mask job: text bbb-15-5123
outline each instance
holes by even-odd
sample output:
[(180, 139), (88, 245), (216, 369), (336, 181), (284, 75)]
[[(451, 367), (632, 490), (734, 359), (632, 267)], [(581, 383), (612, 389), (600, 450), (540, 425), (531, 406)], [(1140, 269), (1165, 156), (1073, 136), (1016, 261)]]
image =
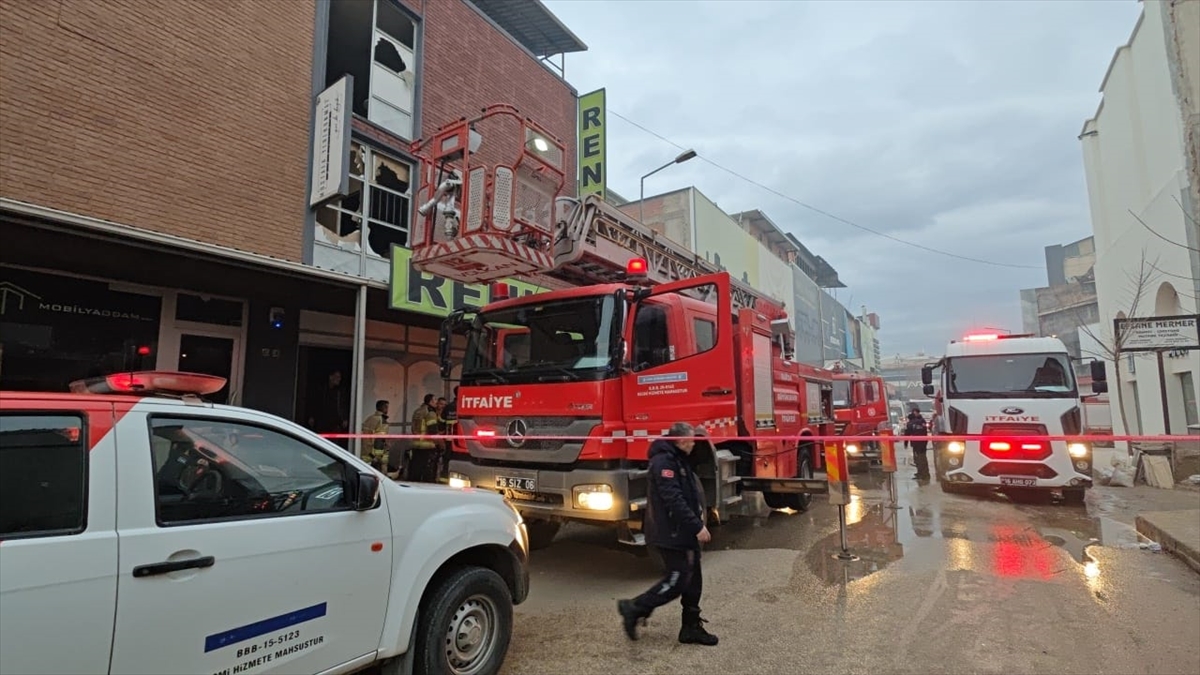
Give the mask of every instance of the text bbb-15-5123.
[(260, 642), (238, 649), (236, 658), (241, 658), (248, 655), (256, 653), (259, 649), (269, 649), (299, 638), (300, 634), (300, 630), (295, 630), (265, 639)]

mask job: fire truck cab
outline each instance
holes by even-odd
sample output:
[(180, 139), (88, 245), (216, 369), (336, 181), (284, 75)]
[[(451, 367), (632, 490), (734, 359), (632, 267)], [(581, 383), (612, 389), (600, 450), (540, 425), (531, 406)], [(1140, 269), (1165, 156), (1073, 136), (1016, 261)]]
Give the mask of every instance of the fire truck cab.
[[(843, 372), (836, 367), (833, 374), (833, 404), (836, 422), (835, 431), (838, 436), (877, 436), (880, 432), (890, 428), (889, 409), (885, 386), (881, 376), (860, 372)], [(845, 449), (851, 468), (868, 466), (881, 460), (881, 443), (874, 441), (846, 441)]]
[[(461, 312), (443, 324), (443, 346), (456, 327), (467, 332), (467, 347), (461, 373), (458, 414), (462, 434), (449, 465), (451, 484), (498, 490), (526, 517), (532, 548), (548, 545), (563, 522), (574, 521), (617, 526), (627, 543), (640, 543), (641, 517), (646, 505), (647, 457), (650, 442), (680, 420), (703, 428), (709, 439), (698, 444), (693, 456), (710, 507), (719, 520), (735, 514), (746, 490), (762, 491), (768, 507), (804, 510), (812, 494), (784, 491), (752, 479), (815, 481), (813, 475), (821, 456), (816, 443), (803, 441), (831, 422), (831, 382), (821, 372), (791, 361), (791, 328), (777, 307), (732, 309), (730, 276), (723, 272), (651, 287), (625, 284), (600, 284), (498, 301), (469, 316)], [(746, 436), (768, 436), (751, 443)]]
[(1005, 491), (1059, 491), (1067, 502), (1082, 503), (1086, 489), (1092, 487), (1092, 449), (1089, 442), (1049, 439), (1083, 434), (1081, 403), (1070, 355), (1063, 343), (1056, 338), (1016, 335), (975, 334), (949, 344), (942, 359), (921, 369), (926, 396), (934, 396), (934, 375), (937, 370), (942, 407), (934, 433), (945, 440), (935, 444), (937, 475), (943, 491), (950, 492), (977, 488), (998, 488)]

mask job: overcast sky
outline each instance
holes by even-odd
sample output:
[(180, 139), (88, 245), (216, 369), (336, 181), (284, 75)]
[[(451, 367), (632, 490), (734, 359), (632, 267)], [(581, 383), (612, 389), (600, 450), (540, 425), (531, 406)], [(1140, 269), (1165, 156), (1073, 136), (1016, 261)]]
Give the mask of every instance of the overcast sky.
[(841, 223), (739, 179), (698, 159), (649, 177), (647, 195), (694, 185), (729, 213), (758, 208), (834, 266), (847, 287), (836, 295), (854, 314), (863, 304), (881, 316), (883, 355), (941, 350), (948, 340), (976, 326), (1021, 329), (1019, 289), (1045, 285), (1044, 245), (1068, 243), (1091, 234), (1078, 133), (1101, 99), (1097, 90), (1115, 49), (1128, 40), (1141, 7), (1135, 0), (1048, 0), (837, 1), (545, 0), (545, 4), (590, 47), (586, 53), (567, 55), (566, 78), (582, 93), (607, 88), (609, 187), (636, 200), (641, 175), (670, 160), (680, 150), (615, 116), (615, 112), (713, 161), (799, 201), (860, 225), (935, 249), (1037, 269), (1007, 269), (926, 252)]

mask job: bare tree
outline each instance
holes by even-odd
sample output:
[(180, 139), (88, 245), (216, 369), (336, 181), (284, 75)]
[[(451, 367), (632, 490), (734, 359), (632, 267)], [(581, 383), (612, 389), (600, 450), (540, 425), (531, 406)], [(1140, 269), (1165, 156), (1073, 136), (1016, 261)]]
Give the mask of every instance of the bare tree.
[[(1129, 431), (1125, 402), (1121, 397), (1121, 358), (1127, 333), (1116, 333), (1115, 327), (1107, 325), (1102, 320), (1097, 331), (1080, 319), (1078, 328), (1097, 345), (1097, 351), (1087, 351), (1089, 355), (1114, 363), (1114, 375), (1113, 380), (1117, 389), (1118, 412), (1126, 435)], [(1127, 301), (1123, 300), (1119, 303), (1128, 319), (1142, 317), (1143, 301), (1148, 291), (1154, 284), (1158, 276), (1156, 263), (1148, 262), (1143, 248), (1137, 270), (1126, 270), (1126, 282)]]

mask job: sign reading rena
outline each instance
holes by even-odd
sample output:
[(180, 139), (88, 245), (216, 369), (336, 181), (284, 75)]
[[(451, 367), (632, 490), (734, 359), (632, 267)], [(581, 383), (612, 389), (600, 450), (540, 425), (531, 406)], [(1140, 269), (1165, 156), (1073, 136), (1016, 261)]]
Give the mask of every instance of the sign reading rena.
[(510, 395), (485, 395), (483, 396), (462, 396), (459, 405), (459, 410), (502, 408), (513, 408), (514, 397)]
[(1121, 352), (1132, 351), (1181, 350), (1200, 349), (1200, 315), (1180, 315), (1145, 318), (1123, 319), (1114, 319), (1114, 333), (1119, 337), (1118, 342)]
[[(411, 266), (411, 250), (394, 245), (392, 249), (389, 291), (389, 308), (445, 317), (456, 308), (479, 308), (493, 301), (488, 284), (466, 284), (449, 280), (445, 278), (417, 271)], [(520, 296), (532, 295), (547, 289), (531, 283), (506, 278), (502, 283), (507, 284), (510, 289), (515, 289)]]

